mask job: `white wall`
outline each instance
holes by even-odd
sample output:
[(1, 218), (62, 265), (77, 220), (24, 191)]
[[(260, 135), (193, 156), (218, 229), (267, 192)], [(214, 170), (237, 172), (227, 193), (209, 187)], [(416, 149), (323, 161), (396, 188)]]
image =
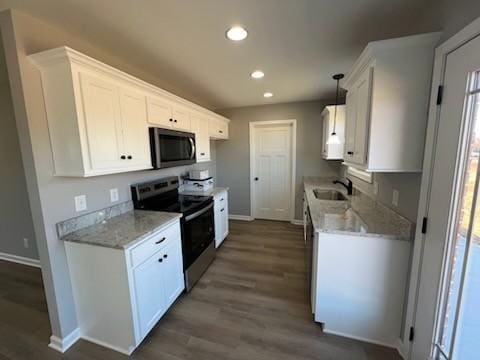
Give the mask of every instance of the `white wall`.
[[(36, 244), (32, 218), (28, 198), (25, 176), (18, 137), (6, 65), (4, 59), (3, 45), (0, 40), (0, 160), (1, 166), (0, 185), (0, 253), (34, 259), (39, 259)], [(28, 247), (24, 247), (24, 238), (28, 239)]]

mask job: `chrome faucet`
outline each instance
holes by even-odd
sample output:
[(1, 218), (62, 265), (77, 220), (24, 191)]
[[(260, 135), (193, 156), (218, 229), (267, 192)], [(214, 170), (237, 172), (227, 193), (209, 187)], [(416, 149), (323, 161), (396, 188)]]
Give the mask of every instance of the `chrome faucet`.
[(350, 195), (354, 194), (353, 193), (353, 184), (351, 180), (347, 178), (346, 177), (347, 184), (339, 180), (336, 180), (332, 182), (335, 184), (340, 184), (344, 186), (347, 190), (347, 194)]

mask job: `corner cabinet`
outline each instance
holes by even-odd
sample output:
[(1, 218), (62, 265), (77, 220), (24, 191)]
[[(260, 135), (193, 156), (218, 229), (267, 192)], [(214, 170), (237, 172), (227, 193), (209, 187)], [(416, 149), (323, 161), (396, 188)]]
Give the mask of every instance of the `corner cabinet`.
[(86, 177), (141, 170), (152, 169), (148, 127), (158, 127), (195, 132), (192, 117), (194, 113), (202, 113), (201, 122), (196, 122), (196, 129), (200, 129), (200, 146), (206, 154), (197, 161), (210, 161), (210, 153), (207, 149), (205, 138), (223, 139), (228, 138), (228, 119), (164, 91), (67, 47), (62, 47), (31, 55), (30, 58), (40, 70), (55, 171), (54, 176)]
[(65, 245), (81, 338), (125, 354), (130, 355), (185, 289), (184, 281), (182, 255), (180, 226), (178, 218), (174, 223), (165, 226), (137, 244), (125, 249), (119, 249), (65, 241)]
[(330, 134), (334, 131), (335, 115), (335, 105), (330, 106), (326, 106), (322, 113), (322, 119), (323, 129), (322, 133), (323, 137), (322, 146), (322, 157), (326, 160), (342, 160), (344, 155), (345, 135), (345, 105), (336, 105), (336, 120), (335, 131), (340, 141), (340, 144), (327, 144)]
[(369, 43), (341, 85), (347, 90), (344, 161), (346, 165), (373, 172), (422, 172), (423, 153), (434, 52), (440, 33), (431, 33)]
[(222, 243), (228, 235), (229, 231), (228, 214), (228, 189), (223, 190), (219, 191), (214, 195), (214, 212), (215, 234), (215, 247), (218, 248)]

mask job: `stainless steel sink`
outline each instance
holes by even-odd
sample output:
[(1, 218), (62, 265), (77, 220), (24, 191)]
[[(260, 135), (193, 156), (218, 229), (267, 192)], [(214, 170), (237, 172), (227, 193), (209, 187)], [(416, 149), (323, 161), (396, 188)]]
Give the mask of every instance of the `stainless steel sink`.
[(321, 200), (342, 201), (346, 201), (348, 200), (344, 194), (336, 190), (330, 190), (314, 189), (313, 191), (316, 198)]

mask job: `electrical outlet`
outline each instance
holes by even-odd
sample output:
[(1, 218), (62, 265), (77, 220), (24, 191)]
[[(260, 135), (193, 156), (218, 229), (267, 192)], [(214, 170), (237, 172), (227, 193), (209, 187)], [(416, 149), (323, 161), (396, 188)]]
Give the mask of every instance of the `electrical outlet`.
[(87, 202), (86, 195), (79, 195), (74, 198), (75, 204), (75, 211), (78, 212), (83, 211), (87, 209)]
[(373, 183), (373, 191), (374, 195), (378, 195), (379, 187), (378, 183), (379, 182), (375, 181)]
[(23, 238), (23, 242), (24, 248), (27, 248), (28, 250), (29, 246), (29, 239), (27, 238)]
[(110, 200), (113, 204), (113, 202), (118, 202), (119, 200), (119, 193), (117, 188), (112, 188), (114, 189), (110, 189)]
[(392, 203), (394, 206), (398, 206), (399, 198), (399, 191), (395, 189), (393, 189), (392, 194)]

